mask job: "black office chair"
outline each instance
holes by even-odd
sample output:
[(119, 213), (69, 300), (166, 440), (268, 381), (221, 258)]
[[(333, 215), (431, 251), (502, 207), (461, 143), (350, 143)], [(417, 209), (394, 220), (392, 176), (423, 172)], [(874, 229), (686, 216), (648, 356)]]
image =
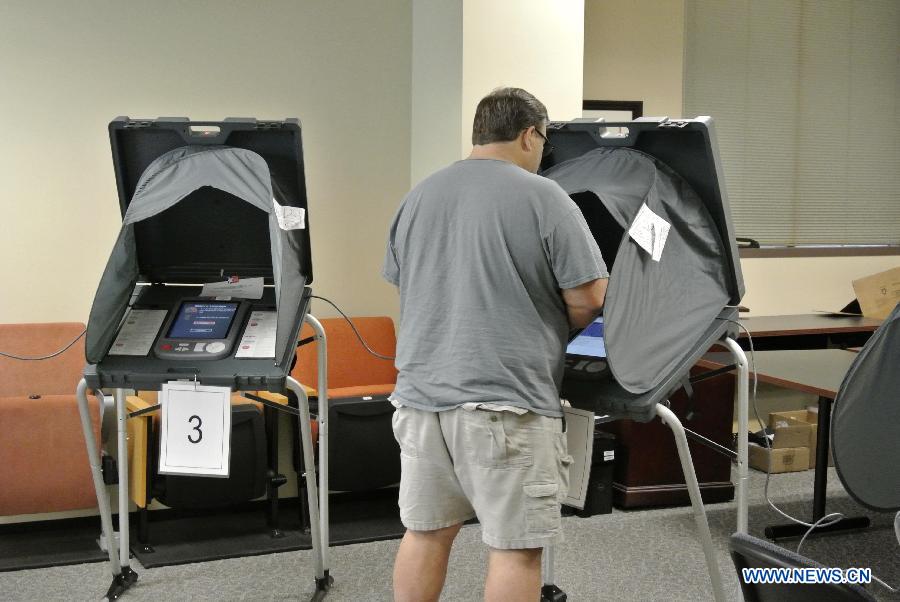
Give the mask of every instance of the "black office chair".
[(764, 540), (740, 533), (734, 533), (730, 539), (730, 548), (745, 602), (875, 602), (875, 598), (860, 586), (849, 584), (768, 584), (746, 583), (742, 575), (742, 568), (823, 568), (823, 566), (808, 558)]
[[(400, 480), (400, 448), (393, 435), (392, 418), (395, 409), (386, 395), (369, 395), (371, 396), (329, 399), (328, 417), (329, 429), (328, 444), (329, 488), (331, 492), (359, 492), (372, 491), (398, 484)], [(302, 456), (299, 443), (294, 439), (293, 461), (296, 471), (302, 464)], [(310, 398), (310, 412), (318, 414), (318, 403), (316, 399)], [(289, 405), (296, 407), (296, 397), (289, 392)]]
[(392, 417), (395, 409), (385, 395), (368, 398), (350, 398), (330, 400), (328, 409), (330, 426), (328, 443), (329, 463), (329, 486), (332, 491), (371, 491), (400, 483), (400, 448), (393, 436)]
[(232, 406), (231, 452), (228, 478), (215, 478), (158, 474), (157, 462), (152, 467), (152, 496), (170, 508), (183, 509), (210, 509), (228, 507), (266, 495), (266, 489), (268, 474), (265, 425), (262, 412), (252, 403)]

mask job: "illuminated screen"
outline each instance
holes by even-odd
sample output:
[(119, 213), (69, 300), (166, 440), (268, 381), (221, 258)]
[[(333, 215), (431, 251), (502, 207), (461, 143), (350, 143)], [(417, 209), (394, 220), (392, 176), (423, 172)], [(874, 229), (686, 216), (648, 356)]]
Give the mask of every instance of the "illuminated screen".
[(222, 339), (226, 337), (238, 307), (238, 303), (192, 302), (185, 302), (181, 306), (169, 332), (168, 338), (177, 339)]
[(584, 329), (574, 338), (569, 343), (566, 350), (566, 354), (602, 358), (606, 358), (606, 351), (604, 337), (604, 330), (603, 317), (599, 317)]

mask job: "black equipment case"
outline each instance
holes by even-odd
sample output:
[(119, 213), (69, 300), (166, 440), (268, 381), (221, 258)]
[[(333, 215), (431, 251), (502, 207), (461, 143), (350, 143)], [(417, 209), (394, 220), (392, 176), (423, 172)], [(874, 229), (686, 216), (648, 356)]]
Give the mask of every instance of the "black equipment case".
[[(173, 300), (199, 295), (200, 285), (237, 275), (241, 278), (263, 277), (266, 285), (263, 298), (252, 302), (252, 309), (274, 309), (276, 304), (272, 258), (270, 252), (269, 215), (229, 193), (211, 186), (202, 186), (170, 208), (133, 226), (139, 275), (129, 306), (170, 308)], [(223, 146), (249, 150), (261, 156), (269, 167), (274, 191), (293, 206), (306, 210), (307, 202), (300, 125), (299, 120), (260, 121), (250, 118), (228, 118), (220, 122), (193, 122), (186, 118), (132, 119), (120, 116), (110, 123), (109, 129), (121, 214), (125, 215), (142, 174), (157, 158), (180, 147)], [(236, 359), (233, 355), (216, 361), (178, 361), (147, 357), (105, 355), (97, 364), (88, 365), (84, 374), (88, 386), (95, 389), (105, 387), (158, 390), (164, 382), (181, 379), (208, 385), (226, 386), (236, 390), (265, 390), (283, 393), (297, 347), (289, 343), (280, 357), (273, 359)], [(312, 282), (308, 217), (306, 227), (295, 233), (304, 285)], [(309, 305), (311, 290), (305, 286), (298, 307), (280, 308), (280, 312), (293, 312), (290, 340), (296, 341)]]
[[(654, 419), (656, 403), (663, 402), (686, 382), (691, 367), (712, 345), (726, 336), (735, 336), (738, 311), (736, 307), (745, 293), (736, 243), (732, 227), (716, 139), (711, 120), (707, 117), (674, 121), (667, 118), (642, 118), (629, 122), (615, 123), (587, 120), (550, 123), (546, 135), (555, 150), (542, 161), (541, 170), (545, 172), (555, 166), (600, 148), (626, 148), (640, 152), (663, 164), (680, 177), (696, 192), (711, 217), (721, 241), (724, 256), (721, 277), (727, 291), (728, 298), (719, 315), (700, 332), (695, 332), (696, 340), (691, 349), (662, 379), (658, 385), (643, 393), (630, 393), (617, 382), (603, 360), (588, 362), (567, 360), (562, 395), (575, 406), (602, 414), (614, 414), (644, 422)], [(605, 214), (593, 212), (583, 204), (579, 205), (610, 267), (611, 278), (616, 278), (612, 263), (619, 241), (628, 233)]]

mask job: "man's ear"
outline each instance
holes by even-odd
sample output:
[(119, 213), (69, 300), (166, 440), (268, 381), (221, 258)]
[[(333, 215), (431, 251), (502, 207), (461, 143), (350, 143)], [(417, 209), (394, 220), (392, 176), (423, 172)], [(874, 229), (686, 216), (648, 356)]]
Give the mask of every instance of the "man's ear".
[(520, 134), (520, 142), (522, 150), (526, 152), (531, 152), (535, 145), (533, 131), (535, 128), (535, 126), (530, 126)]

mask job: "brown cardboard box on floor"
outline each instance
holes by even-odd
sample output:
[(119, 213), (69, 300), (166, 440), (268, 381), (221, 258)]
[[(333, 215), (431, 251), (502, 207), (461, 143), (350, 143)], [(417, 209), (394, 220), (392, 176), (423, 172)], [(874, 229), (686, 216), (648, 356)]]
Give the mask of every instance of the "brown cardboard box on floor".
[[(811, 438), (811, 432), (814, 432), (814, 427), (807, 421), (801, 420), (799, 416), (792, 416), (793, 412), (772, 412), (769, 416), (769, 428), (775, 434), (770, 446), (774, 449), (805, 447), (809, 447)], [(803, 409), (801, 413), (805, 416), (807, 411)]]
[[(809, 433), (807, 443), (797, 445), (809, 447), (809, 468), (814, 469), (816, 465), (818, 416), (817, 410), (808, 409), (804, 410), (774, 412), (770, 413), (770, 427), (778, 431), (776, 424), (780, 424), (782, 429), (789, 425), (799, 435), (798, 422), (807, 425)], [(833, 456), (829, 448), (829, 466), (834, 466)]]
[(863, 315), (870, 318), (885, 319), (900, 301), (900, 266), (862, 278), (853, 281), (852, 284)]
[(753, 468), (764, 472), (768, 470), (771, 461), (771, 469), (769, 470), (772, 474), (807, 470), (809, 466), (809, 451), (808, 447), (778, 448), (769, 449), (751, 442), (748, 446), (749, 465)]

